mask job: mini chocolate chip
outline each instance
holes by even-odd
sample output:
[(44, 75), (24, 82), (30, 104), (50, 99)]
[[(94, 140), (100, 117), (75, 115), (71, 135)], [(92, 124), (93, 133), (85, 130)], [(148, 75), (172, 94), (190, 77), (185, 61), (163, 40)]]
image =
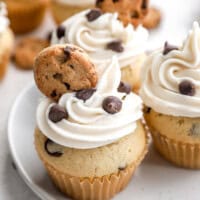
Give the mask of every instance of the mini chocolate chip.
[(53, 75), (53, 78), (58, 80), (62, 80), (63, 75), (59, 73), (57, 73)]
[(57, 104), (56, 104), (50, 108), (49, 115), (48, 115), (50, 120), (55, 123), (56, 123), (62, 120), (63, 119), (64, 119), (68, 118), (68, 114), (65, 109)]
[(139, 13), (137, 11), (133, 11), (131, 15), (131, 18), (139, 18)]
[(142, 3), (141, 8), (143, 9), (147, 9), (148, 5), (147, 0), (142, 0)]
[(143, 110), (144, 110), (144, 113), (149, 114), (151, 112), (151, 108), (146, 106), (145, 106)]
[(111, 114), (113, 114), (117, 113), (121, 110), (122, 106), (122, 104), (121, 100), (117, 97), (113, 96), (108, 96), (110, 97), (106, 97), (103, 102), (102, 105), (103, 109), (107, 112)]
[(65, 59), (66, 61), (65, 62), (70, 59), (71, 49), (72, 48), (66, 47), (63, 49), (65, 55)]
[(56, 31), (58, 39), (62, 38), (65, 34), (65, 27), (61, 26), (60, 25), (57, 29), (57, 31)]
[(61, 146), (55, 143), (49, 139), (48, 138), (45, 142), (45, 143), (44, 147), (46, 152), (50, 155), (55, 157), (59, 157), (62, 156), (63, 153), (62, 150)]
[(187, 80), (183, 80), (179, 85), (179, 92), (184, 95), (193, 96), (195, 95), (195, 86), (191, 81)]
[(131, 91), (131, 86), (127, 83), (125, 83), (121, 81), (119, 86), (118, 89), (119, 92), (129, 94)]
[(50, 94), (52, 98), (53, 98), (57, 96), (57, 94), (56, 90), (53, 90), (51, 94)]
[(93, 9), (89, 11), (90, 12), (86, 14), (87, 20), (90, 22), (95, 20), (101, 16), (102, 14), (101, 10), (99, 9)]
[(104, 0), (96, 0), (96, 6), (97, 6), (104, 2)]
[(73, 69), (74, 69), (74, 66), (71, 64), (68, 66)]
[(178, 47), (177, 47), (173, 45), (171, 45), (166, 41), (164, 45), (163, 55), (165, 55), (169, 53), (169, 52), (174, 50), (178, 50)]
[(109, 43), (108, 43), (106, 48), (112, 50), (116, 52), (120, 52), (119, 53), (124, 51), (124, 49), (122, 45), (122, 42), (120, 41), (113, 41)]
[(119, 167), (118, 169), (121, 171), (122, 171), (126, 168), (124, 167)]
[(52, 38), (52, 32), (49, 32), (47, 35), (47, 40), (50, 42)]
[(70, 84), (66, 83), (64, 83), (65, 86), (67, 90), (70, 90)]
[(76, 95), (75, 94), (76, 98), (81, 99), (84, 101), (88, 100), (93, 94), (96, 90), (97, 89), (84, 89), (86, 90), (81, 90), (75, 93), (77, 94)]

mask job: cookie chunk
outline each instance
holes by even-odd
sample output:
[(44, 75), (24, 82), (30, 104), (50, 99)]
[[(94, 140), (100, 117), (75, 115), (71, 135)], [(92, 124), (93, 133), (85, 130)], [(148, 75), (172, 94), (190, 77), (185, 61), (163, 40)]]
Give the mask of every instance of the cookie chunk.
[(15, 52), (13, 57), (15, 62), (17, 66), (18, 67), (22, 69), (32, 69), (34, 64), (34, 60), (38, 53), (48, 46), (49, 46), (49, 42), (46, 40), (41, 39), (32, 37), (28, 37), (21, 40), (17, 45), (15, 49)]
[(151, 29), (156, 27), (159, 23), (161, 19), (161, 16), (160, 11), (154, 8), (149, 8), (149, 0), (97, 0), (96, 2), (96, 6), (102, 10), (104, 12), (118, 12), (119, 16), (119, 20), (121, 20), (125, 26), (130, 23), (135, 27), (139, 25), (139, 24), (143, 24), (146, 28)]
[(36, 83), (38, 87), (41, 91), (44, 94), (48, 97), (56, 101), (65, 93), (70, 92), (77, 91), (85, 89), (94, 88), (97, 83), (97, 75), (94, 64), (90, 60), (88, 56), (82, 49), (78, 47), (73, 45), (66, 44), (64, 45), (55, 45), (44, 50), (38, 55), (35, 61), (34, 68), (34, 75)]
[(161, 14), (159, 10), (155, 8), (150, 8), (147, 14), (143, 20), (142, 23), (144, 26), (145, 27), (149, 29), (152, 29), (158, 26), (161, 20)]
[(135, 27), (136, 26), (142, 23), (142, 21), (148, 12), (149, 4), (149, 0), (97, 0), (96, 2), (96, 6), (100, 8), (104, 12), (118, 12), (119, 14), (119, 18), (126, 26), (128, 23), (132, 23)]

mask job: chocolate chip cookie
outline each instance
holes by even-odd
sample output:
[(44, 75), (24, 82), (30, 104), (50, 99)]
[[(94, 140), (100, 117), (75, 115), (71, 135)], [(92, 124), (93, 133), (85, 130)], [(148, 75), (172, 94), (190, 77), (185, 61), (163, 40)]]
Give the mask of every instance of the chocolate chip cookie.
[(66, 92), (70, 92), (93, 88), (97, 85), (97, 75), (94, 64), (90, 60), (88, 56), (82, 49), (78, 47), (73, 45), (66, 44), (64, 45), (55, 45), (44, 50), (38, 55), (35, 61), (34, 70), (34, 75), (36, 83), (38, 87), (41, 91), (44, 94), (48, 97), (56, 101)]
[(17, 66), (18, 67), (22, 69), (32, 69), (34, 64), (34, 60), (38, 53), (44, 49), (45, 48), (49, 46), (49, 42), (46, 40), (41, 39), (33, 37), (26, 37), (28, 38), (23, 38), (17, 45), (15, 49), (15, 52), (13, 57), (15, 62)]

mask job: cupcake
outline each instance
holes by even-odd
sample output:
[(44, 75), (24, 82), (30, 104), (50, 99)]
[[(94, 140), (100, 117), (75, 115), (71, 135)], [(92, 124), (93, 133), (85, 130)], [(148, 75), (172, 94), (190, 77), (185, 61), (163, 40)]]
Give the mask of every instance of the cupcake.
[(4, 76), (5, 75), (8, 64), (12, 49), (13, 49), (14, 39), (13, 33), (12, 32), (9, 27), (9, 21), (6, 16), (7, 12), (5, 4), (2, 2), (0, 2), (0, 79), (1, 81)]
[(44, 17), (45, 12), (48, 4), (48, 0), (2, 0), (7, 4), (8, 12), (8, 16), (10, 20), (11, 24), (11, 27), (14, 32), (18, 34), (25, 33), (33, 30), (38, 27), (41, 23)]
[(136, 92), (140, 86), (140, 68), (142, 64), (146, 57), (144, 50), (148, 35), (148, 31), (141, 26), (135, 28), (130, 24), (125, 27), (118, 19), (118, 13), (108, 13), (102, 14), (99, 9), (92, 9), (83, 11), (75, 15), (64, 22), (54, 31), (52, 35), (51, 44), (63, 44), (68, 43), (76, 45), (80, 47), (86, 51), (97, 68), (98, 73), (100, 76), (103, 70), (104, 72), (104, 67), (107, 67), (111, 60), (113, 56), (117, 57), (121, 69), (122, 77), (122, 81), (129, 83)]
[(172, 46), (166, 42), (164, 48), (155, 52), (149, 57), (144, 65), (142, 77), (142, 86), (140, 92), (141, 98), (143, 99), (145, 106), (144, 115), (146, 122), (150, 129), (155, 147), (162, 156), (171, 162), (181, 167), (192, 168), (200, 168), (200, 88), (200, 31), (199, 24), (195, 22), (185, 41), (181, 47)]
[[(145, 130), (141, 122), (142, 114), (142, 102), (140, 97), (130, 91), (124, 84), (120, 83), (120, 70), (118, 60), (114, 57), (108, 65), (101, 77), (98, 77), (98, 82), (95, 87), (89, 89), (74, 91), (70, 92), (68, 86), (68, 92), (62, 95), (58, 102), (52, 101), (52, 98), (44, 97), (39, 104), (37, 110), (37, 126), (35, 130), (35, 147), (49, 175), (59, 190), (74, 199), (83, 199), (94, 200), (109, 199), (126, 187), (137, 167), (143, 159), (147, 150)], [(38, 81), (41, 81), (43, 76), (52, 76), (44, 73), (40, 74), (45, 68), (52, 73), (54, 67), (59, 68), (58, 64), (64, 53), (66, 56), (66, 48), (68, 61), (60, 68), (72, 70), (70, 66), (73, 65), (73, 69), (76, 70), (78, 65), (83, 62), (79, 60), (74, 61), (75, 55), (79, 57), (82, 54), (80, 49), (76, 47), (75, 53), (74, 46), (64, 45), (55, 45), (41, 52), (38, 56), (35, 63), (35, 75), (36, 83), (41, 91)], [(62, 80), (70, 81), (60, 70), (54, 78), (62, 77)], [(50, 83), (47, 78), (42, 91), (45, 95), (46, 88)], [(70, 85), (74, 87), (73, 82), (81, 83), (82, 77), (79, 81), (74, 78)], [(74, 73), (80, 73), (80, 69)], [(46, 59), (52, 60), (47, 62)], [(85, 68), (85, 65), (80, 66)]]
[(95, 5), (95, 0), (59, 0), (51, 0), (51, 8), (52, 14), (56, 23), (59, 24), (68, 18), (76, 13), (80, 12), (81, 11), (89, 8), (93, 8)]

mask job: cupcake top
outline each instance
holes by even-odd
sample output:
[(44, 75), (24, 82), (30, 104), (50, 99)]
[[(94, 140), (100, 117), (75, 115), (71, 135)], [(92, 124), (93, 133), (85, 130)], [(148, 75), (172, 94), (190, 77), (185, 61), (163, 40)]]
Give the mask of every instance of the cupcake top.
[(118, 13), (107, 13), (103, 14), (99, 9), (93, 9), (91, 10), (86, 10), (79, 13), (68, 19), (59, 27), (53, 33), (51, 41), (51, 44), (63, 44), (68, 43), (76, 45), (80, 47), (86, 51), (92, 60), (96, 65), (103, 65), (106, 63), (108, 64), (114, 55), (118, 58), (119, 64), (121, 68), (134, 63), (135, 56), (144, 52), (144, 49), (148, 35), (147, 30), (141, 26), (134, 28), (130, 23), (128, 26), (124, 27), (121, 21), (118, 20)]
[(84, 6), (91, 5), (95, 5), (95, 0), (53, 0), (64, 4), (75, 6)]
[(191, 117), (200, 117), (200, 28), (198, 23), (194, 21), (193, 28), (189, 33), (186, 39), (181, 47), (176, 47), (165, 43), (164, 49), (157, 50), (151, 55), (149, 57), (144, 65), (143, 70), (142, 78), (143, 84), (141, 89), (140, 94), (145, 104), (160, 113), (174, 116)]
[(86, 149), (100, 147), (112, 143), (121, 138), (131, 133), (133, 133), (137, 126), (137, 120), (141, 119), (142, 115), (142, 102), (139, 96), (133, 94), (128, 86), (120, 81), (121, 74), (117, 58), (115, 56), (105, 70), (99, 80), (96, 88), (63, 94), (57, 103), (53, 102), (48, 98), (44, 98), (39, 105), (37, 111), (37, 123), (38, 127), (42, 132), (45, 135), (53, 141), (61, 145), (68, 147), (80, 149)]
[(7, 14), (7, 11), (5, 3), (1, 2), (0, 3), (0, 33), (4, 32), (7, 28), (9, 25), (9, 21), (7, 17), (6, 18)]

